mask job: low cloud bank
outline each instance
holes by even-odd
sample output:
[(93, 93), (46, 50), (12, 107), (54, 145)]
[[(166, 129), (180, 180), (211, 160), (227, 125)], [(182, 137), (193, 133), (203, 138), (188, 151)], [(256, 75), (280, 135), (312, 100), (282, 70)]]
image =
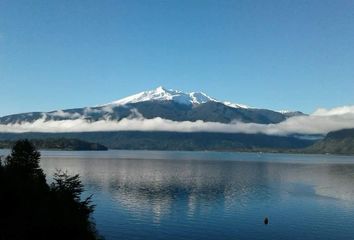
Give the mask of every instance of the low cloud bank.
[(135, 118), (127, 118), (119, 121), (107, 120), (102, 120), (94, 122), (90, 122), (82, 118), (57, 121), (47, 121), (43, 118), (30, 123), (28, 122), (3, 125), (0, 124), (0, 132), (14, 132), (18, 133), (25, 132), (82, 132), (105, 131), (165, 131), (188, 132), (213, 132), (236, 133), (246, 133), (250, 134), (261, 133), (271, 135), (308, 134), (325, 134), (331, 131), (339, 130), (345, 128), (354, 128), (354, 106), (345, 106), (331, 109), (318, 109), (313, 114), (306, 116), (298, 116), (290, 118), (278, 124), (262, 124), (235, 122), (227, 124), (214, 122), (194, 121), (196, 122), (186, 121), (179, 122), (160, 118), (146, 119), (137, 113)]

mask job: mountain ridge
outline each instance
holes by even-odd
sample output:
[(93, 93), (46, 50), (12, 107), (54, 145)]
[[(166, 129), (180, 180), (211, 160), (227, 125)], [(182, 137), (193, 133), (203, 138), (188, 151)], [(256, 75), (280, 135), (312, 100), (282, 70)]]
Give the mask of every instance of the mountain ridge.
[(184, 92), (177, 90), (167, 89), (162, 86), (160, 86), (155, 89), (141, 92), (109, 103), (98, 106), (122, 105), (133, 103), (148, 101), (167, 101), (171, 100), (183, 104), (191, 105), (196, 104), (196, 105), (204, 103), (211, 101), (215, 102), (219, 102), (231, 107), (238, 108), (251, 108), (243, 104), (234, 103), (227, 101), (219, 101), (214, 98), (209, 96), (203, 92)]
[(194, 122), (199, 120), (207, 122), (211, 122), (230, 123), (236, 121), (247, 123), (269, 124), (282, 122), (290, 117), (304, 115), (303, 113), (297, 111), (282, 113), (274, 110), (253, 108), (240, 104), (219, 101), (201, 92), (196, 92), (186, 93), (175, 90), (168, 90), (162, 87), (156, 89), (143, 92), (106, 104), (90, 107), (57, 110), (48, 112), (31, 112), (14, 114), (0, 117), (0, 124), (4, 125), (13, 124), (32, 123), (38, 120), (49, 121), (54, 121), (84, 119), (85, 121), (92, 122), (101, 120), (110, 121), (119, 121), (125, 118), (147, 118), (145, 119), (161, 118), (174, 121), (190, 121)]
[(313, 153), (318, 153), (339, 154), (354, 155), (354, 128), (350, 128), (352, 129), (344, 129), (336, 131), (329, 132), (322, 140), (318, 141), (314, 144), (306, 149), (306, 152)]

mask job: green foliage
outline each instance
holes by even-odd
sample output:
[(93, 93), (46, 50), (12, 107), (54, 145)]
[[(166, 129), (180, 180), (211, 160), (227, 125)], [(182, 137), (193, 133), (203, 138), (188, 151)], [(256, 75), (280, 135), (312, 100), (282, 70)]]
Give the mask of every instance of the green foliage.
[(129, 131), (116, 131), (114, 132), (83, 132), (61, 133), (26, 133), (19, 135), (7, 133), (0, 133), (0, 139), (11, 139), (15, 140), (22, 136), (25, 136), (31, 139), (42, 139), (44, 142), (51, 138), (72, 138), (90, 142), (97, 142), (106, 146), (111, 149), (132, 149), (137, 150), (141, 149), (148, 150), (193, 150), (202, 151), (206, 150), (213, 151), (254, 151), (254, 149), (268, 149), (271, 151), (275, 150), (298, 149), (312, 145), (314, 141), (302, 139), (290, 136), (275, 136), (260, 134), (224, 133), (198, 132), (185, 133), (183, 132), (163, 132), (155, 131), (151, 132)]
[(91, 203), (91, 197), (81, 200), (81, 195), (84, 190), (83, 186), (78, 175), (71, 176), (66, 173), (56, 172), (54, 183), (49, 186), (46, 181), (42, 170), (39, 165), (40, 154), (29, 140), (21, 140), (16, 142), (9, 157), (7, 157), (5, 163), (0, 165), (0, 224), (1, 228), (0, 235), (0, 240), (35, 239), (98, 239), (93, 222), (91, 220), (90, 216), (95, 207)]
[(57, 197), (71, 201), (75, 206), (76, 204), (76, 209), (84, 215), (88, 217), (92, 213), (94, 209), (94, 205), (91, 204), (92, 195), (88, 197), (82, 201), (80, 197), (84, 190), (84, 186), (81, 182), (80, 177), (78, 174), (71, 176), (66, 173), (68, 172), (62, 172), (61, 170), (57, 170), (57, 171), (54, 175), (54, 181), (51, 185), (51, 191), (56, 194)]
[(322, 140), (317, 142), (313, 145), (305, 150), (306, 152), (311, 153), (323, 153), (338, 154), (342, 154), (353, 155), (354, 153), (354, 129), (345, 129), (341, 130), (328, 133), (326, 137)]
[(68, 172), (62, 172), (61, 170), (57, 170), (57, 171), (54, 175), (54, 181), (51, 186), (52, 190), (68, 196), (76, 201), (80, 201), (80, 196), (83, 191), (83, 186), (80, 180), (80, 178), (78, 174), (71, 176), (66, 173)]
[(42, 185), (45, 184), (45, 176), (42, 170), (39, 165), (40, 157), (40, 153), (29, 140), (25, 139), (26, 140), (20, 140), (15, 143), (13, 147), (10, 155), (6, 157), (6, 168), (13, 172), (17, 173), (22, 180), (26, 180), (28, 181), (37, 179), (36, 180), (40, 181)]
[[(101, 151), (103, 150), (107, 150), (107, 147), (97, 143), (93, 143), (77, 139), (65, 138), (47, 138), (45, 139), (31, 139), (32, 144), (37, 148), (40, 149), (44, 149), (49, 150), (53, 149), (58, 150), (73, 150), (77, 151), (86, 150), (97, 150)], [(14, 144), (14, 142), (10, 140), (3, 140), (1, 141), (0, 142), (0, 148), (11, 148)]]
[(34, 146), (30, 141), (26, 140), (20, 140), (16, 142), (16, 143), (13, 147), (11, 153), (11, 155), (6, 158), (7, 162), (7, 166), (11, 168), (22, 168), (32, 172), (37, 170), (40, 169), (39, 164), (40, 156), (40, 152), (37, 151)]

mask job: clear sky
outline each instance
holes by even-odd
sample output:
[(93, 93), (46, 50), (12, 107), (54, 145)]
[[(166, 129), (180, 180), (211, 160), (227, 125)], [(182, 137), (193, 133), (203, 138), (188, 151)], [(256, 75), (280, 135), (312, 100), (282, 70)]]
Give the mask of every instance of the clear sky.
[(262, 108), (300, 110), (309, 113), (319, 107), (331, 107), (354, 104), (354, 0), (258, 0), (138, 0), (113, 1), (97, 0), (20, 1), (16, 0), (0, 0), (0, 115), (31, 111), (45, 111), (101, 104), (162, 85), (168, 88), (186, 91), (202, 91), (215, 98)]

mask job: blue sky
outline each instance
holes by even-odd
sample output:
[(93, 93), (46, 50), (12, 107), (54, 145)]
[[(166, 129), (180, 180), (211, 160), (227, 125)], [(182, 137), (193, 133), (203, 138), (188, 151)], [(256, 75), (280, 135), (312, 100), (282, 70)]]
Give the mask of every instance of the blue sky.
[(67, 0), (55, 1), (28, 1), (0, 0), (0, 115), (31, 111), (43, 111), (95, 105), (112, 101), (141, 91), (155, 88), (160, 85), (170, 88), (186, 91), (202, 91), (216, 98), (263, 108), (299, 110), (310, 113), (319, 107), (331, 107), (354, 104), (354, 1), (350, 0), (305, 0), (258, 1), (240, 0), (229, 1), (215, 0), (174, 0), (78, 1)]

